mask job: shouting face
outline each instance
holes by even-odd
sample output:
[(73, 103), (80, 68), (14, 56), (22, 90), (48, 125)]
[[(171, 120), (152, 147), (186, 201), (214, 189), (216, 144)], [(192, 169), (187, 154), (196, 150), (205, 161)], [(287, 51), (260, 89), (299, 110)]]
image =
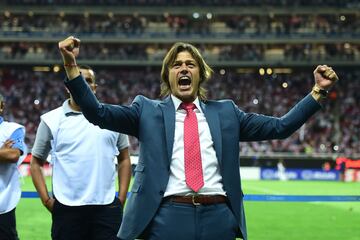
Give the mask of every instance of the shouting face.
[(195, 100), (197, 96), (199, 88), (200, 79), (200, 75), (199, 68), (198, 64), (191, 54), (187, 51), (183, 51), (178, 53), (173, 64), (169, 68), (169, 82), (172, 94), (184, 102), (191, 102)]

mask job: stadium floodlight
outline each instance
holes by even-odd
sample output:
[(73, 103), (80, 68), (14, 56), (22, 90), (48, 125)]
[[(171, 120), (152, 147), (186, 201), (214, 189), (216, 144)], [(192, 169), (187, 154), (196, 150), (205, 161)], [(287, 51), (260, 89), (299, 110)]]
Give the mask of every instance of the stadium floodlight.
[(200, 16), (200, 14), (196, 12), (193, 13), (193, 18), (198, 19)]

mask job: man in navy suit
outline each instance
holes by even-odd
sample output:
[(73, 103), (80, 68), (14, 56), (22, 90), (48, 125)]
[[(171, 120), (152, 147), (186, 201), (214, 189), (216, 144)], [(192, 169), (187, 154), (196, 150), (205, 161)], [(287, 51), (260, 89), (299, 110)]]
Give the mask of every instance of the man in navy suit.
[(322, 106), (318, 103), (326, 98), (326, 94), (338, 78), (333, 69), (325, 65), (317, 67), (314, 72), (315, 86), (310, 93), (281, 118), (243, 112), (231, 100), (215, 101), (207, 100), (203, 83), (210, 78), (212, 71), (194, 46), (184, 43), (175, 43), (164, 58), (161, 74), (161, 95), (165, 96), (164, 100), (153, 100), (138, 95), (130, 106), (111, 105), (99, 103), (82, 77), (76, 64), (76, 57), (79, 53), (80, 40), (70, 37), (58, 43), (67, 75), (66, 85), (87, 119), (100, 127), (138, 137), (140, 144), (139, 162), (135, 170), (135, 177), (124, 215), (123, 223), (118, 234), (119, 239), (133, 239), (138, 238), (151, 239), (204, 239), (209, 240), (242, 238), (247, 239), (242, 190), (239, 171), (239, 142), (286, 138), (294, 132)]

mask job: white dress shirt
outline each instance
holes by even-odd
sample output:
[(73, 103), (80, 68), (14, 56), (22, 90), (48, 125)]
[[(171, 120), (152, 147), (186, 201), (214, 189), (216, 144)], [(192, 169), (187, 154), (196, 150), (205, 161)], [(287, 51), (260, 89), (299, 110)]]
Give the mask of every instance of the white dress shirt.
[[(208, 124), (204, 114), (200, 106), (199, 100), (197, 97), (193, 103), (196, 105), (195, 111), (198, 123), (199, 136), (201, 153), (202, 165), (204, 182), (204, 186), (199, 190), (198, 194), (209, 195), (226, 195), (223, 187), (218, 160), (214, 149), (214, 145)], [(174, 140), (170, 170), (170, 175), (167, 187), (164, 196), (165, 197), (172, 195), (186, 195), (194, 193), (186, 184), (185, 180), (184, 159), (184, 122), (186, 115), (186, 111), (178, 107), (183, 102), (171, 94), (172, 101), (173, 101), (176, 113), (176, 118)]]

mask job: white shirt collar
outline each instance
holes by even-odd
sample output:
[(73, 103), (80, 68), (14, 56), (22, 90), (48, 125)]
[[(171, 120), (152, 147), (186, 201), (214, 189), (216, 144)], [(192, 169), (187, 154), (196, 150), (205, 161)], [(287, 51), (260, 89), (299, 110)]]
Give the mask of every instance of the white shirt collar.
[[(175, 96), (171, 94), (171, 98), (174, 104), (175, 110), (176, 111), (178, 110), (180, 105), (183, 102)], [(198, 97), (197, 96), (193, 103), (195, 104), (197, 109), (202, 113), (204, 111), (202, 111)]]
[(64, 101), (62, 106), (63, 108), (63, 109), (65, 116), (76, 115), (82, 114), (82, 112), (73, 110), (70, 106), (70, 99), (68, 99)]

